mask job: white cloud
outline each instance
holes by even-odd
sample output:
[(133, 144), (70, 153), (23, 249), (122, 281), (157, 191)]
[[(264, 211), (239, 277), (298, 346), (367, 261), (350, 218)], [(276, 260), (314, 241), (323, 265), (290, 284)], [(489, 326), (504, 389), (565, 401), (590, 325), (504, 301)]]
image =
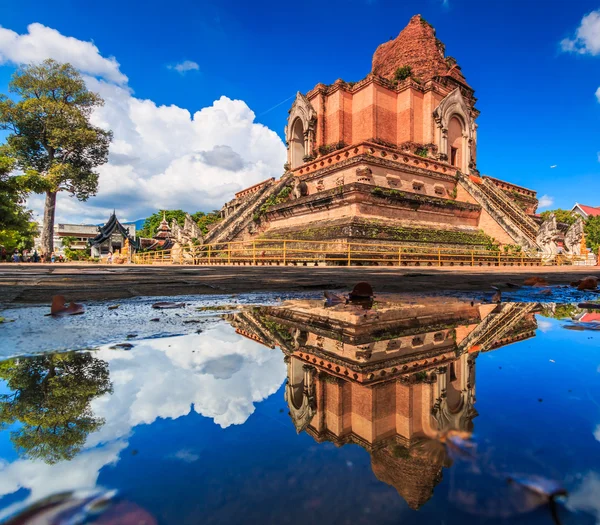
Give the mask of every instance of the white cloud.
[(561, 41), (561, 47), (563, 51), (583, 54), (600, 55), (600, 10), (596, 10), (591, 12), (583, 17), (579, 26), (576, 30), (572, 38), (567, 38)]
[(569, 495), (566, 504), (570, 510), (588, 512), (595, 515), (598, 523), (600, 524), (600, 499), (598, 496), (600, 493), (600, 476), (594, 472), (589, 472), (584, 478), (580, 486)]
[(546, 195), (543, 195), (539, 200), (539, 208), (546, 208), (552, 206), (554, 203), (554, 198), (550, 196)]
[[(121, 220), (133, 220), (145, 217), (160, 208), (179, 208), (190, 211), (218, 209), (238, 191), (268, 178), (282, 176), (286, 147), (275, 132), (254, 121), (255, 115), (245, 102), (222, 96), (211, 105), (193, 113), (174, 105), (158, 105), (151, 100), (137, 98), (126, 83), (127, 77), (120, 72), (118, 62), (113, 58), (104, 58), (93, 44), (62, 35), (57, 31), (38, 24), (31, 24), (28, 34), (22, 35), (0, 27), (0, 59), (17, 65), (50, 57), (62, 61), (69, 61), (84, 72), (88, 87), (102, 96), (106, 104), (92, 115), (93, 124), (113, 130), (114, 138), (110, 148), (109, 162), (98, 169), (100, 174), (98, 195), (83, 203), (61, 192), (57, 205), (57, 222), (94, 223), (104, 222), (115, 208)], [(33, 195), (28, 202), (38, 216), (43, 208), (43, 197)]]
[(596, 90), (595, 94), (598, 101), (600, 102), (600, 87)]
[(182, 74), (189, 71), (199, 71), (199, 66), (197, 62), (186, 60), (177, 64), (166, 66), (170, 69), (172, 69)]
[(551, 322), (542, 319), (538, 319), (537, 324), (539, 330), (545, 333), (552, 330), (553, 326)]
[[(105, 424), (96, 432), (89, 435), (82, 451), (72, 460), (49, 465), (38, 460), (18, 459), (10, 463), (0, 461), (0, 497), (13, 493), (22, 488), (30, 490), (26, 501), (31, 502), (56, 492), (95, 487), (101, 469), (108, 465), (117, 464), (122, 451), (127, 448), (129, 438), (137, 425), (150, 425), (158, 419), (175, 419), (193, 412), (211, 419), (222, 428), (243, 424), (254, 411), (256, 404), (278, 391), (286, 376), (286, 368), (282, 353), (235, 334), (234, 329), (225, 323), (220, 323), (198, 334), (139, 341), (134, 350), (128, 352), (111, 350), (106, 346), (94, 352), (94, 356), (108, 363), (113, 392), (96, 399), (91, 403), (94, 416), (105, 419)], [(201, 453), (188, 449), (179, 449), (170, 458), (186, 462), (192, 462), (203, 459)], [(5, 510), (0, 515), (1, 520), (11, 509)]]
[(555, 165), (551, 165), (550, 168), (553, 169), (557, 168), (559, 166)]
[(28, 33), (20, 35), (13, 31), (0, 27), (0, 63), (9, 62), (15, 64), (37, 63), (49, 58), (62, 62), (69, 62), (78, 69), (90, 75), (104, 78), (118, 84), (125, 84), (128, 79), (119, 69), (119, 64), (114, 57), (105, 58), (101, 56), (97, 47), (92, 43), (65, 36), (53, 29), (38, 23), (28, 25)]

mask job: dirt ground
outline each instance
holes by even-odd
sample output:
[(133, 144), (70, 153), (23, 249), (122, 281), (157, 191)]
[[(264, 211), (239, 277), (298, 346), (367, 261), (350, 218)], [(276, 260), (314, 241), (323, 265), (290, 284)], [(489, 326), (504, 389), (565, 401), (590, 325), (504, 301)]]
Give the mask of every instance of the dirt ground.
[(451, 268), (345, 267), (215, 266), (146, 266), (138, 265), (124, 266), (53, 264), (0, 264), (0, 306), (49, 303), (53, 295), (62, 294), (69, 300), (81, 301), (126, 298), (140, 296), (235, 293), (276, 291), (349, 290), (358, 282), (365, 281), (370, 283), (375, 291), (397, 293), (406, 292), (431, 293), (441, 290), (488, 290), (491, 285), (508, 282), (520, 284), (529, 276), (545, 277), (550, 284), (567, 284), (588, 275), (600, 276), (600, 267), (495, 267), (487, 268), (455, 267)]

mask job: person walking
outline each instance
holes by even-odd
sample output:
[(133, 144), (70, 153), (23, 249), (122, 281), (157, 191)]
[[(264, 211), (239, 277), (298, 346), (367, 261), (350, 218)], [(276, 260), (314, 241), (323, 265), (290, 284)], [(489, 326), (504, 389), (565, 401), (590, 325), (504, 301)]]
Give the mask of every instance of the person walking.
[(113, 256), (112, 252), (109, 251), (108, 253), (107, 260), (107, 264), (112, 264), (112, 260)]
[(18, 250), (16, 248), (13, 254), (13, 262), (17, 263), (20, 262), (20, 255)]
[(51, 263), (55, 263), (56, 259), (55, 253), (53, 252), (52, 252), (50, 257), (50, 261)]

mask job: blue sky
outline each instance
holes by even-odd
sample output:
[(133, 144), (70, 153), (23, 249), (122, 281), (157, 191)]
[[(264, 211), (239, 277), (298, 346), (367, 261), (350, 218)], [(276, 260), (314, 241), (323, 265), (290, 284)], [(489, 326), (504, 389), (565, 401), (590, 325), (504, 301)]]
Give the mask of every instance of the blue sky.
[[(478, 168), (483, 172), (536, 190), (554, 199), (553, 207), (571, 207), (575, 201), (600, 207), (600, 100), (595, 94), (600, 85), (600, 23), (591, 26), (572, 52), (564, 51), (563, 39), (573, 39), (583, 17), (600, 8), (600, 1), (575, 0), (467, 1), (456, 0), (392, 1), (374, 0), (290, 3), (225, 1), (181, 2), (122, 2), (83, 3), (58, 0), (54, 2), (1, 3), (0, 26), (22, 36), (28, 33), (28, 24), (39, 23), (63, 36), (94, 44), (102, 58), (115, 57), (119, 72), (128, 77), (127, 83), (111, 80), (137, 100), (150, 102), (156, 107), (173, 105), (193, 113), (209, 107), (222, 96), (243, 102), (255, 113), (255, 122), (245, 122), (249, 135), (261, 134), (263, 142), (230, 137), (223, 125), (214, 127), (228, 136), (219, 138), (220, 144), (204, 135), (191, 147), (197, 163), (178, 168), (206, 181), (197, 198), (161, 194), (155, 187), (168, 184), (167, 172), (183, 160), (165, 157), (163, 165), (150, 168), (147, 150), (133, 143), (119, 152), (136, 151), (142, 158), (131, 164), (132, 184), (123, 183), (129, 174), (107, 175), (101, 193), (88, 204), (101, 215), (114, 206), (134, 220), (156, 206), (210, 209), (230, 198), (233, 191), (281, 171), (281, 147), (257, 122), (282, 135), (292, 95), (298, 90), (306, 92), (319, 82), (330, 83), (339, 78), (356, 82), (370, 71), (372, 54), (379, 44), (398, 34), (413, 14), (420, 13), (435, 27), (448, 55), (456, 57), (479, 100)], [(245, 171), (229, 178), (220, 160), (215, 168), (206, 158), (217, 146), (229, 147), (227, 165), (240, 161)], [(18, 57), (7, 58), (0, 39), (0, 92), (4, 92)], [(93, 218), (81, 206), (72, 203), (62, 206), (66, 217)], [(249, 119), (244, 107), (226, 111), (228, 124), (237, 130), (235, 121)], [(185, 61), (195, 62), (198, 68), (180, 72), (174, 67)], [(144, 133), (157, 122), (155, 116), (144, 121)], [(115, 129), (122, 127), (114, 117), (104, 119)], [(102, 81), (108, 78), (90, 68), (90, 73)], [(180, 195), (186, 191), (183, 183), (173, 185)], [(140, 131), (140, 120), (125, 126)], [(167, 130), (172, 125), (159, 117)], [(258, 148), (266, 151), (262, 160)]]

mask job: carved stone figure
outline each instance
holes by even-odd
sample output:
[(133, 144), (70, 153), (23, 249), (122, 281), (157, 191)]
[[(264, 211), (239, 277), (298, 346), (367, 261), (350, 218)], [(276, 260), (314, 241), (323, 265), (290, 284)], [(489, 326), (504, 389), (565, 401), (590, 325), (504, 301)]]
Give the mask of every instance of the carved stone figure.
[(540, 227), (536, 237), (536, 242), (540, 248), (544, 256), (548, 257), (558, 254), (558, 249), (557, 240), (560, 235), (554, 214), (551, 214), (549, 218), (545, 221), (544, 221)]
[(568, 253), (576, 255), (581, 255), (582, 241), (584, 234), (584, 224), (582, 218), (579, 216), (575, 223), (570, 226), (565, 235), (564, 241), (565, 249)]

